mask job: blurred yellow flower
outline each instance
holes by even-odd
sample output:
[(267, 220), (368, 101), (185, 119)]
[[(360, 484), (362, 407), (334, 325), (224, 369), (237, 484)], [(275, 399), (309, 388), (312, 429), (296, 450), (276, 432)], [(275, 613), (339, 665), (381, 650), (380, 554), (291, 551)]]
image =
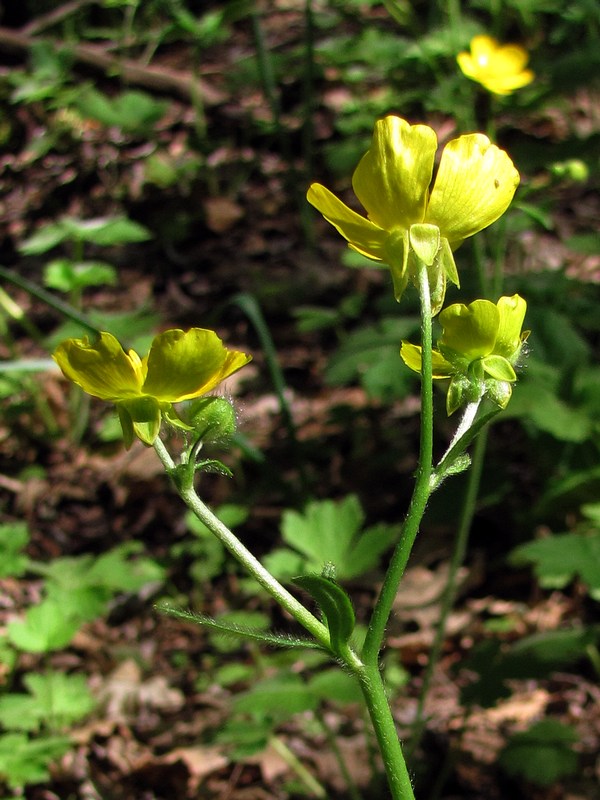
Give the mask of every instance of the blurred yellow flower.
[(458, 54), (457, 61), (460, 68), (467, 77), (479, 83), (490, 92), (499, 95), (509, 95), (515, 90), (523, 87), (532, 82), (535, 76), (531, 70), (525, 68), (529, 59), (527, 51), (519, 45), (513, 44), (502, 44), (492, 37), (485, 35), (480, 35), (473, 38), (470, 43), (470, 52), (462, 52)]
[(458, 285), (458, 277), (452, 251), (466, 239), (493, 223), (505, 212), (511, 201), (519, 181), (519, 175), (508, 155), (490, 142), (485, 135), (476, 133), (461, 136), (449, 142), (443, 150), (434, 185), (430, 189), (438, 140), (433, 129), (424, 125), (411, 125), (402, 118), (390, 115), (376, 122), (371, 146), (356, 168), (352, 181), (354, 191), (367, 213), (366, 217), (350, 209), (327, 188), (317, 183), (310, 186), (306, 197), (348, 242), (350, 247), (368, 258), (390, 265), (396, 299), (400, 300), (409, 279), (416, 283), (415, 263), (417, 258), (428, 266), (433, 312), (440, 310), (445, 294), (446, 278)]
[(87, 338), (66, 340), (57, 347), (53, 356), (65, 376), (91, 395), (116, 404), (127, 447), (131, 445), (135, 434), (146, 444), (151, 445), (158, 435), (162, 413), (176, 425), (178, 421), (171, 404), (202, 396), (213, 389), (223, 380), (249, 362), (251, 357), (241, 352), (227, 349), (214, 331), (194, 327), (187, 331), (176, 329), (167, 330), (154, 338), (148, 355), (142, 358), (134, 351), (125, 352), (116, 338), (108, 332), (101, 332), (94, 342)]

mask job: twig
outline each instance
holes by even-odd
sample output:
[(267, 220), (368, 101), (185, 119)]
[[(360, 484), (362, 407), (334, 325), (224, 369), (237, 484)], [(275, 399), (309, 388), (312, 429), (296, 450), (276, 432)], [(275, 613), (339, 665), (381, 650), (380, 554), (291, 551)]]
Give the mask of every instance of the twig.
[(53, 39), (27, 36), (21, 31), (16, 31), (0, 26), (0, 52), (4, 50), (20, 52), (28, 51), (34, 44), (44, 41), (57, 48), (62, 47), (71, 51), (75, 60), (109, 75), (118, 74), (123, 81), (158, 92), (173, 93), (190, 102), (195, 93), (200, 93), (204, 104), (210, 106), (218, 105), (224, 101), (225, 97), (219, 90), (207, 83), (186, 73), (176, 72), (163, 67), (144, 66), (135, 61), (108, 54), (104, 48), (98, 45), (84, 44), (69, 45)]
[(96, 0), (71, 0), (71, 2), (67, 2), (61, 5), (47, 13), (38, 16), (26, 25), (19, 29), (23, 35), (32, 36), (37, 34), (43, 30), (53, 26), (77, 11), (84, 6), (96, 2)]

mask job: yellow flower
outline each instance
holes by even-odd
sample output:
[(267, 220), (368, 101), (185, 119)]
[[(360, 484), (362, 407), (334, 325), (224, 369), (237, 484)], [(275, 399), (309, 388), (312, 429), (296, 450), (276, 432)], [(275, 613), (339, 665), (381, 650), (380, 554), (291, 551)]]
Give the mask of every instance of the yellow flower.
[(458, 54), (457, 61), (460, 68), (467, 77), (479, 83), (492, 93), (499, 95), (509, 95), (515, 90), (527, 85), (532, 82), (535, 76), (531, 70), (525, 69), (529, 59), (527, 51), (519, 45), (513, 44), (501, 44), (492, 37), (485, 35), (480, 35), (473, 38), (470, 43), (470, 52), (462, 52)]
[[(432, 351), (432, 370), (434, 379), (451, 378), (447, 396), (447, 411), (449, 415), (466, 402), (476, 401), (486, 394), (503, 409), (511, 398), (512, 385), (517, 379), (514, 367), (518, 360), (529, 332), (521, 332), (527, 305), (524, 299), (517, 295), (501, 297), (496, 304), (484, 299), (476, 300), (468, 305), (454, 304), (443, 310), (439, 317), (443, 332), (437, 343), (438, 349)], [(400, 355), (408, 367), (417, 372), (421, 373), (421, 347), (403, 341)]]
[(125, 352), (115, 337), (106, 332), (101, 332), (97, 340), (81, 339), (68, 339), (59, 345), (53, 356), (65, 376), (91, 395), (116, 404), (127, 448), (131, 445), (135, 434), (146, 444), (151, 445), (157, 437), (163, 412), (174, 424), (181, 424), (172, 408), (172, 404), (201, 396), (212, 390), (222, 381), (250, 361), (251, 357), (241, 352), (228, 350), (213, 331), (199, 328), (192, 328), (186, 332), (178, 329), (167, 330), (154, 338), (148, 355), (142, 358), (134, 351)]
[(430, 190), (438, 139), (432, 128), (424, 125), (412, 125), (397, 116), (387, 116), (376, 123), (371, 147), (359, 162), (352, 179), (354, 192), (367, 212), (367, 218), (353, 211), (324, 186), (312, 183), (306, 197), (339, 232), (354, 250), (373, 260), (388, 264), (391, 270), (396, 298), (400, 300), (409, 279), (416, 283), (416, 258), (428, 266), (434, 314), (442, 307), (447, 278), (458, 286), (458, 277), (452, 251), (466, 239), (491, 224), (504, 213), (511, 201), (519, 181), (519, 175), (508, 155), (490, 142), (484, 134), (468, 134), (451, 141), (444, 148), (434, 185)]

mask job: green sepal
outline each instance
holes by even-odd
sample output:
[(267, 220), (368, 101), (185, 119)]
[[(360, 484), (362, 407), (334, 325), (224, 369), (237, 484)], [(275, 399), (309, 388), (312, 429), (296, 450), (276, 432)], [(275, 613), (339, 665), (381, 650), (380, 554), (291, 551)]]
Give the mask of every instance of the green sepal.
[(124, 442), (126, 449), (130, 449), (135, 437), (132, 419), (126, 408), (120, 404), (117, 404), (116, 407), (123, 435)]
[(220, 475), (226, 477), (231, 478), (233, 477), (233, 473), (227, 466), (217, 459), (206, 459), (196, 462), (194, 469), (197, 471), (201, 471)]
[(117, 403), (117, 409), (123, 431), (126, 447), (130, 448), (135, 434), (144, 444), (151, 446), (157, 437), (160, 429), (161, 419), (161, 407), (155, 398), (147, 396), (136, 397)]
[(490, 399), (502, 409), (506, 408), (512, 396), (512, 384), (506, 381), (491, 380), (486, 382), (486, 391)]
[(389, 265), (393, 283), (394, 295), (397, 302), (399, 302), (407, 287), (409, 276), (408, 262), (409, 258), (410, 250), (407, 231), (394, 231), (388, 237), (385, 243), (385, 260)]
[(176, 411), (170, 403), (164, 411), (164, 415), (170, 425), (178, 429), (188, 432), (194, 430), (193, 426), (186, 423)]
[(437, 260), (432, 266), (427, 268), (430, 293), (431, 313), (432, 317), (437, 315), (441, 310), (444, 302), (446, 290), (446, 275), (440, 268)]
[(448, 241), (446, 238), (442, 237), (440, 246), (440, 250), (438, 258), (441, 270), (446, 276), (448, 280), (456, 286), (460, 287), (459, 277), (455, 261), (452, 250)]
[(418, 258), (429, 268), (433, 265), (440, 248), (440, 231), (438, 227), (434, 225), (422, 223), (423, 224), (413, 224), (409, 230), (409, 238), (411, 247)]
[(293, 582), (311, 595), (319, 607), (328, 626), (332, 650), (339, 655), (346, 647), (355, 627), (355, 615), (350, 598), (343, 588), (332, 579), (318, 575), (307, 575), (294, 578)]
[(157, 604), (156, 609), (160, 612), (181, 619), (187, 620), (211, 629), (223, 635), (255, 641), (269, 645), (284, 648), (301, 648), (322, 649), (321, 645), (314, 640), (283, 634), (268, 633), (249, 627), (240, 625), (230, 622), (219, 621), (205, 615), (171, 607), (167, 604)]
[(446, 405), (447, 415), (450, 416), (462, 405), (468, 402), (468, 395), (470, 388), (470, 382), (466, 377), (458, 375), (452, 378), (449, 385), (446, 400)]
[(518, 379), (512, 366), (506, 358), (500, 355), (496, 355), (492, 354), (483, 358), (482, 361), (485, 372), (494, 379), (500, 381), (514, 382)]

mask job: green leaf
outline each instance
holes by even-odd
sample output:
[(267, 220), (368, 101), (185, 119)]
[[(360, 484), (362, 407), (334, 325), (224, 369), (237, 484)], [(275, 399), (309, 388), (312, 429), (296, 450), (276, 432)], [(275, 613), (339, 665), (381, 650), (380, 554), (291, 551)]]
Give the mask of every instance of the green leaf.
[(0, 525), (0, 578), (12, 576), (17, 577), (23, 574), (28, 564), (28, 557), (22, 552), (29, 540), (29, 532), (26, 524), (22, 522), (13, 522)]
[(157, 610), (171, 616), (189, 621), (207, 628), (216, 633), (235, 638), (255, 641), (272, 646), (286, 648), (321, 648), (319, 644), (313, 640), (282, 634), (276, 634), (264, 631), (261, 626), (252, 626), (239, 624), (229, 619), (215, 619), (202, 614), (173, 608), (166, 603), (162, 603), (156, 606)]
[(59, 221), (70, 239), (94, 244), (101, 246), (113, 246), (146, 241), (152, 237), (151, 233), (145, 226), (133, 221), (122, 215), (92, 218), (83, 220), (71, 217), (64, 217)]
[(153, 127), (164, 114), (168, 106), (167, 102), (157, 100), (145, 92), (134, 90), (124, 92), (114, 97), (110, 97), (96, 90), (92, 86), (88, 86), (79, 96), (76, 105), (77, 109), (82, 116), (96, 120), (106, 126), (111, 127), (118, 127), (127, 132), (136, 133), (151, 133)]
[(47, 287), (66, 293), (79, 290), (92, 286), (115, 285), (117, 281), (117, 272), (112, 265), (99, 261), (88, 261), (77, 263), (67, 259), (55, 259), (46, 265), (44, 272), (44, 282)]
[(310, 679), (309, 684), (310, 690), (315, 693), (320, 700), (328, 702), (335, 702), (341, 704), (360, 703), (362, 699), (362, 694), (357, 681), (353, 676), (337, 668), (323, 670)]
[(596, 422), (593, 414), (588, 415), (582, 408), (571, 405), (557, 396), (554, 389), (549, 387), (532, 371), (525, 380), (520, 381), (518, 387), (504, 413), (504, 419), (511, 417), (521, 418), (541, 431), (549, 434), (559, 441), (581, 443), (589, 439)]
[(543, 588), (563, 588), (577, 577), (587, 586), (590, 596), (600, 601), (600, 529), (587, 533), (570, 533), (552, 536), (524, 544), (511, 551), (510, 562), (515, 565), (533, 564), (536, 577)]
[(11, 621), (8, 626), (8, 638), (16, 647), (27, 652), (42, 653), (60, 649), (68, 645), (81, 625), (81, 621), (66, 617), (62, 604), (48, 600), (28, 610), (23, 621)]
[(578, 740), (577, 732), (573, 728), (553, 719), (547, 719), (537, 723), (526, 731), (514, 735), (499, 756), (499, 763), (509, 775), (518, 776), (541, 786), (550, 786), (563, 778), (576, 774), (578, 769), (578, 755), (573, 746)]
[(59, 758), (71, 748), (72, 744), (69, 738), (60, 736), (39, 738), (31, 741), (24, 733), (8, 733), (0, 737), (0, 776), (12, 789), (22, 789), (26, 784), (41, 783), (49, 778), (49, 766), (51, 762)]
[(329, 629), (331, 645), (334, 651), (339, 653), (347, 644), (353, 632), (356, 620), (351, 601), (346, 592), (334, 581), (328, 578), (317, 575), (308, 575), (295, 578), (294, 583), (311, 595), (318, 605), (325, 619)]
[(331, 385), (345, 385), (358, 382), (362, 385), (371, 397), (386, 401), (406, 396), (414, 379), (411, 374), (405, 369), (399, 356), (400, 341), (408, 339), (418, 330), (418, 320), (411, 318), (384, 318), (374, 326), (366, 326), (347, 336), (326, 368), (326, 380)]
[(37, 232), (20, 244), (19, 251), (25, 255), (36, 255), (45, 253), (64, 242), (85, 242), (103, 246), (112, 246), (145, 241), (153, 237), (151, 232), (143, 226), (121, 215), (121, 216), (100, 217), (83, 220), (72, 217), (64, 217), (56, 222), (50, 223), (41, 227)]
[(42, 674), (28, 673), (24, 678), (24, 683), (34, 699), (41, 717), (50, 728), (54, 730), (69, 726), (87, 716), (95, 708), (95, 701), (88, 687), (86, 676), (79, 674), (68, 674), (53, 671)]
[(268, 718), (274, 721), (280, 722), (288, 719), (299, 713), (307, 711), (313, 711), (319, 706), (319, 699), (302, 680), (299, 676), (292, 674), (287, 674), (268, 679), (258, 683), (250, 690), (235, 697), (233, 704), (234, 713), (248, 713)]
[(28, 731), (37, 731), (41, 726), (43, 715), (39, 713), (36, 701), (32, 696), (21, 693), (11, 693), (0, 696), (0, 721), (2, 725), (6, 730), (27, 732)]
[(460, 668), (477, 674), (478, 678), (461, 691), (461, 702), (468, 704), (476, 703), (486, 707), (492, 706), (498, 699), (509, 696), (510, 692), (506, 682), (515, 679), (536, 679), (548, 677), (552, 672), (561, 669), (586, 657), (586, 650), (591, 646), (596, 646), (600, 640), (600, 626), (585, 628), (577, 628), (546, 632), (523, 638), (510, 647), (505, 647), (497, 640), (485, 641), (475, 647), (466, 659), (461, 662)]
[(288, 582), (295, 576), (302, 572), (306, 564), (306, 560), (303, 556), (296, 552), (285, 548), (281, 548), (272, 551), (263, 557), (263, 563), (267, 570), (280, 581)]
[(6, 729), (18, 731), (35, 731), (44, 726), (52, 730), (58, 730), (80, 720), (93, 710), (95, 703), (83, 675), (66, 675), (60, 672), (49, 672), (45, 674), (27, 673), (23, 681), (30, 694), (10, 693), (0, 697), (0, 719)]
[(309, 503), (302, 514), (291, 509), (284, 513), (282, 521), (282, 537), (289, 546), (303, 555), (305, 559), (303, 569), (320, 572), (325, 563), (334, 564), (338, 578), (342, 581), (363, 574), (376, 566), (381, 556), (395, 540), (398, 534), (398, 527), (380, 524), (363, 531), (364, 514), (359, 501), (355, 495), (350, 495), (338, 502), (328, 500)]
[(45, 253), (52, 249), (68, 238), (68, 234), (60, 223), (50, 223), (39, 228), (34, 234), (23, 241), (18, 247), (19, 252), (25, 255), (37, 255)]
[(163, 582), (165, 574), (164, 569), (152, 560), (144, 557), (134, 557), (142, 548), (141, 543), (129, 542), (118, 546), (100, 556), (85, 555), (73, 557), (56, 558), (47, 564), (35, 564), (35, 570), (46, 577), (46, 588), (47, 596), (63, 609), (63, 615), (80, 621), (91, 620), (105, 612), (107, 603), (118, 592), (134, 593), (151, 584), (159, 584)]

